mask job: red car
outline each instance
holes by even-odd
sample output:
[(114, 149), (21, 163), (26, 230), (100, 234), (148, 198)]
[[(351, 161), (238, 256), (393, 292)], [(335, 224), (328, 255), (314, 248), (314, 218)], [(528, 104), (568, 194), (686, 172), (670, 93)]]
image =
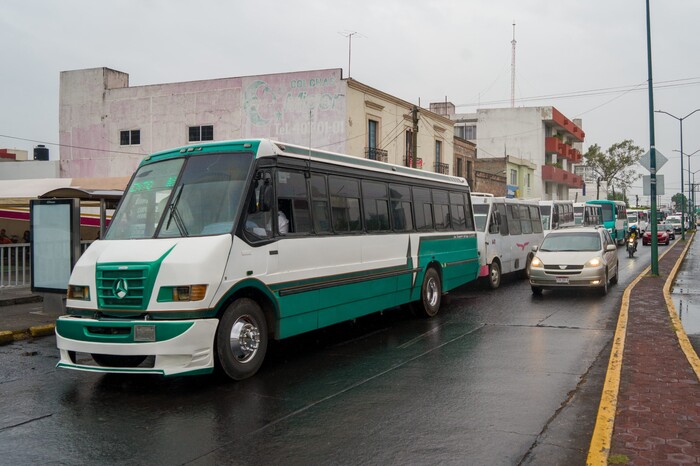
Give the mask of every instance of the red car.
[[(661, 244), (670, 245), (670, 238), (668, 232), (663, 228), (657, 228), (657, 243)], [(651, 245), (651, 229), (647, 229), (644, 233), (642, 237), (642, 245)]]

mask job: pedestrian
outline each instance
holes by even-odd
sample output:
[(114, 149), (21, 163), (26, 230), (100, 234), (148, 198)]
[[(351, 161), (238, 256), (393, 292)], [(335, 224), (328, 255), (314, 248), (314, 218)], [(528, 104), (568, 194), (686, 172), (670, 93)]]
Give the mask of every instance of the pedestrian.
[(7, 236), (6, 231), (4, 228), (2, 229), (0, 229), (0, 244), (11, 244), (12, 242), (11, 238)]

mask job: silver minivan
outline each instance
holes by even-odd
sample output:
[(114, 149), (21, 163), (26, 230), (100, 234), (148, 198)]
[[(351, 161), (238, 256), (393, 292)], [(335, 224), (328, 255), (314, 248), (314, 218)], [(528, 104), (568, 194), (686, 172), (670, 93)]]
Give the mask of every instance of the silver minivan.
[(603, 295), (607, 294), (609, 284), (617, 284), (619, 271), (616, 245), (607, 229), (600, 227), (577, 227), (553, 231), (547, 234), (539, 248), (534, 247), (535, 256), (530, 263), (530, 282), (533, 294), (540, 295), (543, 289), (562, 288), (576, 288), (585, 287), (597, 289)]

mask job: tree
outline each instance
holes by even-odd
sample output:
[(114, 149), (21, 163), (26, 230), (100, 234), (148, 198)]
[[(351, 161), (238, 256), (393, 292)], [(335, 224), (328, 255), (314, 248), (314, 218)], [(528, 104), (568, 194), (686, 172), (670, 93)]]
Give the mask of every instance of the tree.
[(674, 211), (677, 212), (686, 212), (686, 207), (685, 209), (687, 199), (685, 195), (681, 193), (677, 193), (672, 197), (672, 201), (674, 204)]
[(608, 189), (612, 188), (612, 194), (613, 198), (617, 197), (615, 190), (616, 186), (621, 191), (624, 199), (626, 196), (626, 192), (630, 187), (641, 175), (636, 172), (633, 167), (639, 160), (643, 154), (643, 149), (635, 145), (632, 140), (624, 140), (609, 147), (605, 153), (596, 143), (590, 146), (584, 156), (586, 166), (591, 168), (600, 181), (605, 181)]

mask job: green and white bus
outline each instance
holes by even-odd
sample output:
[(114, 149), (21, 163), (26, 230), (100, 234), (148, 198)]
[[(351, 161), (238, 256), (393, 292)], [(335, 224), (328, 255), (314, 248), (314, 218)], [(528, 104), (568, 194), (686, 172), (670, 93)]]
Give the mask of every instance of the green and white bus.
[(628, 225), (626, 203), (618, 200), (588, 200), (588, 204), (600, 205), (602, 209), (603, 221), (604, 226), (610, 233), (613, 239), (619, 245), (623, 245), (627, 235)]
[(251, 376), (261, 367), (269, 339), (282, 339), (403, 304), (426, 316), (434, 316), (439, 310), (443, 293), (477, 278), (479, 263), (469, 187), (465, 179), (262, 139), (208, 143), (160, 152), (146, 157), (135, 172), (103, 240), (94, 241), (75, 266), (68, 285), (67, 314), (56, 321), (59, 367), (88, 371), (171, 375), (208, 373), (218, 369), (235, 380)]

